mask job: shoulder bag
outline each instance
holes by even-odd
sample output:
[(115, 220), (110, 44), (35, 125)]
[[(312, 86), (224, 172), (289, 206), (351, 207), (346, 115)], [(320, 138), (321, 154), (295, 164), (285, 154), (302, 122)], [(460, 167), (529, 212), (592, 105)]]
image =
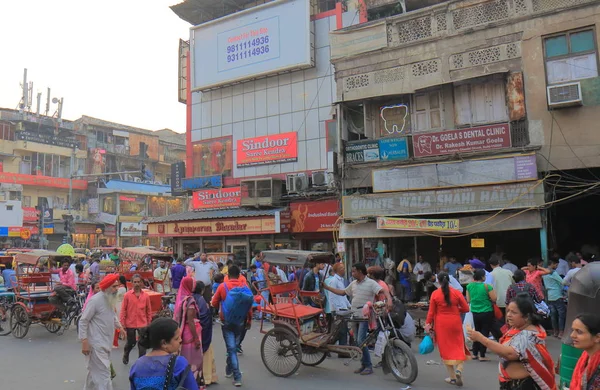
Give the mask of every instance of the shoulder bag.
[(492, 301), (489, 295), (488, 285), (484, 283), (484, 286), (487, 294), (492, 304), (494, 315), (495, 318), (498, 319), (502, 319), (503, 317), (502, 311), (500, 309), (497, 305), (496, 302)]
[[(169, 385), (172, 380), (174, 372), (174, 367), (176, 362), (177, 356), (172, 354), (167, 367), (166, 377), (164, 385), (162, 390), (169, 390)], [(185, 381), (190, 370), (190, 366), (189, 363), (183, 372), (179, 382), (175, 390), (187, 390), (183, 385)]]

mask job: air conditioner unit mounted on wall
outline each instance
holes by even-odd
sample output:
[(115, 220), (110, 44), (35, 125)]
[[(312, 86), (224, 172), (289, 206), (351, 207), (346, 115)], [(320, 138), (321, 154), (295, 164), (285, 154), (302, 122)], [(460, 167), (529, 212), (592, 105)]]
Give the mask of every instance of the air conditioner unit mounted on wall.
[(548, 106), (551, 108), (558, 108), (582, 105), (581, 85), (580, 82), (572, 82), (563, 84), (548, 86), (547, 91)]
[(282, 180), (267, 178), (265, 179), (258, 179), (242, 180), (240, 184), (242, 189), (242, 193), (241, 206), (271, 206), (276, 204), (280, 200), (281, 196)]
[(312, 174), (312, 186), (315, 187), (328, 187), (330, 183), (330, 180), (329, 175), (327, 171), (313, 171)]
[(297, 173), (299, 174), (287, 175), (287, 189), (288, 193), (296, 193), (304, 191), (309, 188), (309, 178), (303, 173)]

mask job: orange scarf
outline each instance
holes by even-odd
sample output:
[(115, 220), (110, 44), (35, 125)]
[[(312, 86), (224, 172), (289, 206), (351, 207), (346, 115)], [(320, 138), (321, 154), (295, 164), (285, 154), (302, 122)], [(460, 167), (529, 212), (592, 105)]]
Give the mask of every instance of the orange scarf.
[(588, 383), (588, 385), (593, 375), (595, 370), (600, 366), (600, 351), (597, 352), (590, 358), (587, 352), (584, 351), (578, 361), (574, 370), (570, 384), (569, 388), (573, 390), (587, 390), (582, 388), (583, 382), (583, 377), (585, 373)]

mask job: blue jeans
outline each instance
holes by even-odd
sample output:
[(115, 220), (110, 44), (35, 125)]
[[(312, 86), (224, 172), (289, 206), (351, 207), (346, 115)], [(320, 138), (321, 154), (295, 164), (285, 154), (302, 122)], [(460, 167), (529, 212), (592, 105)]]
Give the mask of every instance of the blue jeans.
[(234, 381), (241, 381), (241, 373), (239, 367), (239, 363), (237, 355), (237, 347), (240, 343), (242, 331), (244, 325), (234, 325), (225, 323), (222, 327), (222, 331), (227, 353), (226, 364), (226, 374), (229, 375), (233, 373)]
[[(356, 341), (358, 347), (367, 337), (369, 329), (368, 328), (368, 322), (362, 321), (354, 325), (354, 329)], [(362, 349), (362, 353), (361, 366), (364, 368), (372, 368), (371, 356), (369, 351), (368, 346), (365, 345)]]
[(561, 298), (555, 301), (549, 301), (547, 302), (550, 309), (550, 315), (553, 329), (556, 333), (558, 331), (563, 332), (565, 328), (566, 318), (566, 305), (564, 299)]

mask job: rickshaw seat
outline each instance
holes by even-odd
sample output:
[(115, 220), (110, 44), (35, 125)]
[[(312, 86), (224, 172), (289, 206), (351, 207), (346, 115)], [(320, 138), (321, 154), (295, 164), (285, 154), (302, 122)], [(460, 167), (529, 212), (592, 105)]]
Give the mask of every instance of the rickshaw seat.
[(322, 313), (322, 309), (295, 303), (277, 303), (275, 304), (270, 304), (263, 308), (263, 312), (281, 317), (293, 319), (298, 319), (316, 316)]

